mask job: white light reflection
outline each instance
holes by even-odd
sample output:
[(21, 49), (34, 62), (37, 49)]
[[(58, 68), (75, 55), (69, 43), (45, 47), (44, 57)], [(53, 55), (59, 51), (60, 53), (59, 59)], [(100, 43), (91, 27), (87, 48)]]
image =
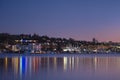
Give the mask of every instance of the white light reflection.
[(67, 57), (64, 57), (63, 60), (63, 66), (65, 72), (67, 69)]
[(70, 70), (71, 70), (72, 58), (71, 56), (69, 59), (69, 66)]
[(96, 72), (97, 69), (97, 57), (95, 57), (94, 60), (94, 66)]
[(72, 57), (72, 69), (74, 69), (74, 57)]

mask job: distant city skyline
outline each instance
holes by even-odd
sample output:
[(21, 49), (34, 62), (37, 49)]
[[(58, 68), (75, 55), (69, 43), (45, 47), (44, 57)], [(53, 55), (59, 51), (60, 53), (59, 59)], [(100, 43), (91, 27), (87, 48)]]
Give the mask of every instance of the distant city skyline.
[(25, 34), (33, 34), (35, 33), (41, 35), (47, 35), (51, 37), (73, 38), (76, 40), (85, 40), (90, 41), (94, 38), (95, 38), (99, 41), (109, 41), (120, 42), (120, 35), (119, 37), (120, 31), (120, 5), (120, 1), (116, 0), (69, 0), (19, 0), (21, 1), (13, 0), (1, 0), (0, 3), (0, 32), (3, 33), (20, 34), (24, 33)]

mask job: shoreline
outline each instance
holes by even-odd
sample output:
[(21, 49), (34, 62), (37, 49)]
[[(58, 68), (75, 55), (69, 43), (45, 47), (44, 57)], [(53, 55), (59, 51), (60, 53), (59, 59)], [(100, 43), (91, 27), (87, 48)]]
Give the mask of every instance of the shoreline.
[(32, 54), (28, 53), (24, 54), (12, 53), (0, 53), (0, 58), (11, 57), (22, 57), (20, 56), (25, 57), (120, 57), (120, 53), (90, 53), (92, 54), (86, 53), (71, 53), (73, 54), (69, 53), (65, 53), (53, 54), (49, 53), (43, 54), (33, 54), (35, 53)]

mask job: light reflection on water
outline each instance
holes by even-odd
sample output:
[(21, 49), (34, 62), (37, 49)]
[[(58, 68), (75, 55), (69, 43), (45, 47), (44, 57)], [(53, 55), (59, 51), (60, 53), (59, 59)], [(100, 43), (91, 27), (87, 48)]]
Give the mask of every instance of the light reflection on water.
[(0, 58), (0, 76), (1, 74), (0, 80), (56, 80), (54, 79), (61, 80), (66, 80), (64, 79), (71, 80), (78, 80), (82, 79), (87, 80), (109, 80), (120, 80), (120, 75), (119, 77), (120, 71), (120, 57), (100, 57), (99, 56), (93, 57), (87, 57), (77, 56), (73, 56), (53, 57), (49, 57), (31, 56), (19, 56), (21, 57), (16, 57), (8, 58), (10, 57)]

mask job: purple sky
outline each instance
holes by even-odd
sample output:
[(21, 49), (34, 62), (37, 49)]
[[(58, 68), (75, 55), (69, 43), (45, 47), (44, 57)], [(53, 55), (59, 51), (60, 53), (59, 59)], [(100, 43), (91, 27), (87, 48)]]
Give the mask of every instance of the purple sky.
[(94, 37), (100, 41), (110, 41), (108, 40), (115, 41), (120, 41), (120, 2), (119, 0), (0, 0), (0, 32), (5, 32), (15, 34), (23, 33), (27, 34), (31, 34), (36, 33), (40, 35), (47, 35), (51, 37), (56, 37), (73, 38), (77, 40), (88, 40), (90, 41)]

